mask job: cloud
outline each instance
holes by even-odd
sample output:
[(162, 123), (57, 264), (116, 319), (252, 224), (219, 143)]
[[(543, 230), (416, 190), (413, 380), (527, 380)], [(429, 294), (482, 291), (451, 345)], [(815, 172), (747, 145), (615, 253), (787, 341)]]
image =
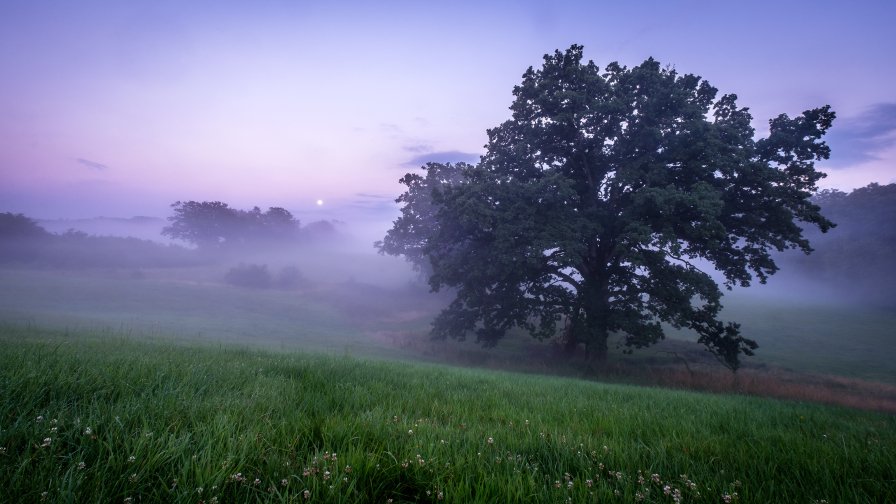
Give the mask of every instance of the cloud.
[(393, 213), (396, 207), (395, 196), (391, 196), (378, 194), (364, 193), (355, 193), (355, 198), (348, 203), (348, 206), (357, 209), (362, 209), (373, 212), (384, 212)]
[(395, 137), (405, 134), (399, 125), (392, 123), (380, 123), (379, 126), (380, 131), (390, 136)]
[(357, 195), (358, 197), (349, 201), (344, 205), (344, 209), (354, 215), (350, 220), (370, 219), (391, 220), (397, 213), (399, 208), (395, 200), (395, 196), (391, 197), (382, 197), (378, 196), (374, 198), (364, 195)]
[(449, 162), (454, 163), (461, 162), (474, 163), (478, 162), (481, 154), (458, 151), (440, 151), (438, 152), (426, 152), (418, 154), (402, 164), (403, 167), (411, 167), (418, 168), (430, 162), (445, 163)]
[(77, 162), (92, 169), (99, 171), (104, 171), (110, 168), (106, 165), (96, 162), (82, 158), (77, 158), (76, 161)]
[(896, 145), (896, 103), (882, 103), (871, 106), (859, 115), (843, 119), (835, 122), (829, 133), (825, 136), (825, 140), (831, 148), (831, 158), (828, 164), (834, 168), (844, 168), (849, 166), (881, 159), (878, 155), (885, 150)]
[(355, 193), (355, 196), (360, 198), (375, 199), (388, 199), (392, 201), (393, 197), (385, 195), (380, 194), (362, 193)]
[(433, 148), (431, 145), (423, 143), (416, 143), (418, 144), (413, 144), (402, 146), (405, 151), (416, 153), (428, 153), (432, 152)]

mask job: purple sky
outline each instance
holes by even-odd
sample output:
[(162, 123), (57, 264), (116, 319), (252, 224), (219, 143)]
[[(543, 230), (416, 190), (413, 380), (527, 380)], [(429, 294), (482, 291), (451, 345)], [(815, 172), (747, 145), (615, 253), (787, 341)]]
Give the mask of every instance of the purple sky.
[(427, 160), (475, 161), (487, 139), (485, 130), (510, 117), (511, 90), (529, 65), (539, 65), (543, 54), (578, 42), (600, 67), (614, 60), (634, 66), (650, 55), (684, 73), (700, 74), (723, 93), (737, 92), (740, 104), (751, 108), (760, 135), (773, 115), (831, 104), (839, 116), (829, 138), (834, 153), (823, 186), (849, 190), (874, 182), (896, 182), (896, 39), (894, 2), (716, 2), (694, 1), (632, 2), (336, 2), (268, 1), (243, 2), (5, 0), (0, 8), (0, 209), (39, 218), (148, 215), (164, 217), (175, 200), (222, 200), (238, 208), (284, 206), (305, 221), (326, 217), (386, 223), (394, 214), (400, 176)]

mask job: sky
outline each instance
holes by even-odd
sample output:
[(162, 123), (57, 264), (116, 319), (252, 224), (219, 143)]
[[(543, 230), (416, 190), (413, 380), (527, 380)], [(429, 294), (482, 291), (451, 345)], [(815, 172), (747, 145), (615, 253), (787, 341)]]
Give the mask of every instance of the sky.
[(769, 118), (830, 104), (838, 116), (828, 138), (833, 158), (818, 165), (828, 176), (821, 186), (848, 191), (872, 183), (896, 183), (896, 39), (894, 2), (763, 1), (747, 2), (669, 1), (372, 2), (238, 1), (83, 1), (3, 0), (0, 4), (0, 212), (20, 212), (35, 218), (169, 216), (171, 203), (180, 200), (220, 200), (238, 208), (281, 206), (306, 222), (322, 218), (387, 224), (397, 214), (398, 178), (428, 161), (477, 161), (487, 140), (486, 130), (508, 119), (513, 89), (528, 66), (540, 66), (544, 54), (582, 43), (586, 57), (602, 67), (613, 60), (632, 67), (650, 56), (682, 73), (699, 74), (723, 93), (737, 93), (740, 105), (750, 107), (758, 135), (764, 135)]

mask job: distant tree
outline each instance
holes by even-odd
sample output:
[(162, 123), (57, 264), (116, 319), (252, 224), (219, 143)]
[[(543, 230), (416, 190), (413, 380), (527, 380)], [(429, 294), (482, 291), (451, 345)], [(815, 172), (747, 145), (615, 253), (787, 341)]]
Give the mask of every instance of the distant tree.
[(10, 239), (39, 238), (51, 235), (34, 220), (25, 216), (24, 214), (18, 213), (16, 214), (7, 212), (5, 213), (0, 213), (0, 239)]
[(272, 241), (284, 241), (296, 238), (301, 224), (287, 210), (277, 207), (271, 207), (263, 214), (258, 206), (249, 211), (235, 209), (220, 201), (206, 202), (193, 201), (183, 202), (178, 201), (171, 205), (175, 214), (167, 219), (172, 223), (161, 230), (163, 235), (191, 243), (202, 249), (222, 249), (238, 245), (253, 246)]
[(229, 241), (233, 242), (237, 234), (239, 215), (238, 211), (219, 201), (207, 202), (190, 201), (186, 202), (178, 201), (171, 205), (175, 214), (167, 219), (172, 223), (162, 229), (162, 234), (173, 239), (179, 239), (195, 245), (200, 248), (207, 249), (219, 248)]
[(260, 288), (267, 288), (271, 286), (273, 279), (268, 269), (267, 265), (251, 264), (242, 264), (242, 263), (230, 269), (225, 275), (225, 281), (230, 284), (241, 287)]
[(296, 266), (285, 266), (280, 271), (276, 279), (276, 286), (283, 289), (293, 289), (305, 286), (309, 284), (308, 280)]
[(336, 220), (322, 220), (309, 223), (302, 228), (302, 235), (304, 240), (313, 242), (316, 241), (326, 241), (338, 236), (337, 224), (341, 224), (341, 222)]
[(32, 263), (40, 259), (44, 250), (55, 237), (31, 219), (20, 213), (15, 213), (0, 213), (0, 263)]
[(824, 235), (812, 230), (807, 231), (815, 250), (811, 256), (797, 255), (782, 255), (781, 262), (786, 261), (797, 272), (817, 282), (831, 286), (846, 299), (857, 303), (890, 306), (896, 305), (896, 217), (896, 184), (882, 185), (874, 183), (847, 193), (836, 190), (824, 190), (814, 197), (813, 201), (820, 205), (822, 214), (839, 224), (833, 232)]
[(812, 201), (820, 206), (832, 205), (842, 201), (847, 197), (847, 193), (836, 189), (824, 189), (812, 197)]
[(262, 234), (269, 239), (276, 240), (281, 240), (287, 238), (296, 238), (300, 227), (299, 221), (288, 211), (280, 207), (270, 207), (265, 213), (261, 215), (261, 224)]
[(434, 321), (434, 337), (463, 339), (472, 332), (484, 346), (494, 345), (513, 327), (521, 327), (540, 339), (562, 334), (570, 352), (582, 344), (592, 359), (604, 359), (610, 333), (620, 333), (629, 349), (651, 345), (664, 337), (663, 324), (695, 331), (700, 342), (725, 365), (737, 370), (742, 354), (751, 355), (757, 344), (741, 335), (738, 324), (719, 321), (721, 290), (699, 264), (711, 264), (724, 275), (726, 287), (764, 281), (778, 269), (769, 251), (790, 248), (811, 251), (798, 221), (827, 230), (833, 225), (809, 199), (823, 174), (814, 169), (814, 161), (829, 157), (829, 149), (821, 139), (835, 118), (827, 105), (792, 118), (783, 114), (770, 121), (769, 137), (756, 140), (748, 109), (738, 107), (735, 94), (716, 98), (718, 91), (696, 75), (681, 75), (651, 59), (630, 69), (613, 62), (602, 71), (592, 62), (583, 62), (581, 45), (566, 50), (545, 56), (541, 70), (529, 68), (514, 91), (513, 118), (488, 132), (487, 152), (476, 167), (461, 167), (459, 178), (443, 183), (428, 173), (448, 168), (444, 165), (426, 165), (427, 177), (408, 175), (401, 180), (409, 189), (399, 198), (403, 213), (379, 246), (385, 253), (405, 255), (417, 265), (426, 259), (432, 267), (431, 288), (455, 288), (456, 298)]
[(0, 263), (58, 268), (129, 267), (161, 267), (195, 265), (197, 261), (190, 252), (182, 247), (128, 237), (94, 236), (80, 230), (70, 229), (60, 234), (49, 233), (31, 219), (21, 214), (0, 213)]

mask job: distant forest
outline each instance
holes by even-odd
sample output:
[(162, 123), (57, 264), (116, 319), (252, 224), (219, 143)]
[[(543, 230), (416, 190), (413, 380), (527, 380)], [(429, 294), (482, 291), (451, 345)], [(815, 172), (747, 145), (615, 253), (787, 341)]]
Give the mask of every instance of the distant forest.
[(303, 226), (287, 211), (281, 208), (271, 208), (264, 213), (257, 207), (247, 211), (235, 209), (222, 202), (189, 202), (172, 204), (174, 215), (168, 219), (171, 224), (163, 229), (161, 235), (187, 243), (192, 247), (130, 237), (91, 235), (73, 228), (61, 233), (50, 233), (32, 219), (20, 213), (0, 213), (0, 264), (57, 268), (156, 268), (193, 266), (221, 259), (227, 260), (246, 254), (280, 249), (309, 242), (322, 242), (338, 234), (332, 222), (320, 221)]
[(198, 265), (201, 261), (190, 249), (175, 245), (166, 245), (158, 242), (129, 237), (88, 235), (84, 232), (72, 229), (61, 233), (49, 233), (34, 220), (22, 214), (2, 213), (0, 217), (0, 265), (63, 268), (131, 268), (171, 267)]
[(815, 251), (810, 255), (792, 253), (784, 255), (777, 260), (782, 270), (812, 279), (820, 283), (834, 286), (845, 295), (854, 296), (856, 301), (889, 306), (896, 305), (896, 184), (882, 185), (874, 183), (848, 193), (836, 190), (824, 190), (812, 200), (821, 207), (824, 215), (838, 225), (827, 233), (821, 233), (816, 228), (805, 233)]
[[(22, 214), (0, 213), (0, 264), (58, 268), (111, 267), (134, 268), (181, 267), (206, 263), (211, 255), (225, 253), (235, 246), (242, 252), (256, 247), (271, 249), (304, 242), (324, 240), (336, 232), (330, 222), (318, 222), (303, 226), (285, 210), (276, 207), (262, 213), (257, 207), (247, 211), (237, 210), (219, 202), (179, 202), (173, 205), (175, 212), (164, 232), (168, 236), (192, 243), (195, 249), (134, 238), (90, 235), (73, 230), (58, 234), (48, 232), (34, 220)], [(814, 201), (837, 226), (826, 234), (812, 229), (805, 233), (815, 251), (809, 256), (792, 251), (779, 254), (776, 259), (784, 275), (796, 275), (834, 288), (858, 302), (884, 306), (896, 305), (896, 184), (882, 185), (875, 183), (848, 193), (827, 189), (815, 195)]]

